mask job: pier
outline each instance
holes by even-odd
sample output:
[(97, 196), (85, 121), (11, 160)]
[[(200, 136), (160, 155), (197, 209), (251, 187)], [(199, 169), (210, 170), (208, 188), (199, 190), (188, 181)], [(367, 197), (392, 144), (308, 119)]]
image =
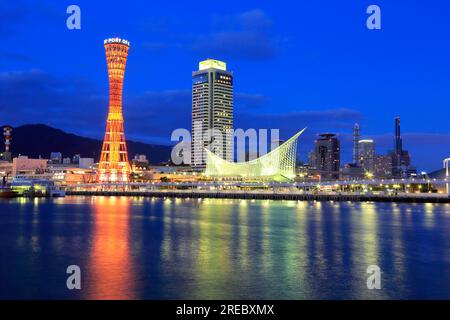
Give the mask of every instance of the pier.
[(341, 201), (364, 202), (395, 202), (418, 203), (450, 203), (450, 198), (445, 194), (409, 194), (389, 195), (367, 194), (352, 194), (348, 193), (344, 194), (324, 193), (284, 192), (275, 192), (260, 190), (249, 191), (223, 190), (214, 191), (210, 190), (146, 190), (148, 191), (130, 190), (121, 191), (115, 190), (85, 190), (81, 191), (73, 190), (67, 190), (66, 195), (91, 196), (121, 196), (144, 197), (177, 198), (211, 198), (234, 199), (276, 200), (313, 201)]

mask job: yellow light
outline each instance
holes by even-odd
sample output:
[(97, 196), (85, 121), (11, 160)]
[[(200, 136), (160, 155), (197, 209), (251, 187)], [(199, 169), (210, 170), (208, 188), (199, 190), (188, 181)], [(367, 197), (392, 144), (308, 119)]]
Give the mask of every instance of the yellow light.
[(204, 70), (212, 68), (220, 70), (226, 71), (226, 63), (218, 60), (212, 59), (206, 59), (208, 60), (201, 61), (199, 64), (199, 71)]
[(372, 172), (367, 171), (365, 174), (366, 178), (369, 179), (373, 179), (374, 175)]

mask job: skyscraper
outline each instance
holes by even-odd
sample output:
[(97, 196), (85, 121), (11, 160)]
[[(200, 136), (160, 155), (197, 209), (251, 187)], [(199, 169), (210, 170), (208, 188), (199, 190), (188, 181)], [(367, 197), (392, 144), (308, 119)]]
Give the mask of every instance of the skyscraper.
[(401, 154), (402, 150), (402, 141), (400, 129), (400, 119), (401, 118), (397, 117), (395, 119), (395, 138), (394, 149), (396, 154), (399, 155)]
[(109, 81), (109, 111), (107, 119), (106, 129), (98, 168), (97, 181), (102, 182), (128, 182), (131, 170), (128, 160), (128, 156), (124, 131), (124, 123), (122, 111), (122, 94), (124, 75), (130, 42), (126, 40), (118, 38), (111, 38), (104, 41), (108, 71)]
[(340, 143), (335, 134), (328, 134), (320, 134), (319, 136), (320, 138), (315, 141), (315, 167), (319, 172), (322, 179), (339, 179), (340, 159)]
[(356, 165), (360, 164), (359, 163), (359, 147), (360, 129), (358, 123), (355, 123), (353, 133), (353, 163)]
[(403, 149), (401, 134), (400, 127), (400, 118), (396, 116), (395, 121), (395, 131), (394, 150), (391, 152), (393, 173), (394, 177), (399, 177), (406, 174), (408, 170), (407, 168), (410, 166), (410, 155), (408, 151)]
[(359, 149), (358, 147), (359, 153), (358, 162), (361, 168), (362, 167), (366, 172), (370, 172), (372, 173), (374, 172), (375, 160), (375, 145), (373, 140), (369, 139), (365, 139), (363, 140), (359, 140), (358, 145), (359, 143)]
[[(192, 134), (191, 157), (191, 167), (195, 170), (203, 171), (206, 166), (206, 154), (204, 148), (207, 147), (217, 155), (229, 161), (233, 161), (233, 73), (226, 70), (226, 63), (221, 61), (210, 59), (199, 62), (199, 70), (192, 73)], [(207, 136), (208, 130), (215, 138)], [(221, 134), (223, 138), (218, 138), (217, 133)]]

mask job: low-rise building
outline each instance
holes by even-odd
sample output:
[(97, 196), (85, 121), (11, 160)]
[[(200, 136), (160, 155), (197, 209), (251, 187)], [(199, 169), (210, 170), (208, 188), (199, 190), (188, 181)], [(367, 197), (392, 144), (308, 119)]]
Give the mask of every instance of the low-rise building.
[(92, 158), (78, 158), (78, 167), (81, 169), (93, 169), (94, 167), (94, 159)]
[(44, 159), (32, 159), (27, 156), (21, 156), (13, 158), (12, 175), (15, 176), (18, 174), (37, 174), (45, 172), (47, 169), (47, 164), (48, 160)]

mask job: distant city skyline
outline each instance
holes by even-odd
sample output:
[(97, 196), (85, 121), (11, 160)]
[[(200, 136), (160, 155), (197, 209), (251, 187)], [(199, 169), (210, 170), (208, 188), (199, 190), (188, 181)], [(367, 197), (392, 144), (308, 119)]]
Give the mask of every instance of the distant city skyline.
[[(438, 0), (432, 7), (426, 3), (377, 1), (382, 11), (382, 30), (368, 30), (365, 26), (367, 3), (343, 3), (339, 1), (297, 4), (295, 10), (285, 10), (289, 3), (233, 2), (209, 9), (204, 1), (193, 3), (143, 3), (124, 6), (117, 1), (78, 1), (82, 14), (82, 30), (69, 31), (65, 25), (66, 5), (47, 1), (33, 2), (20, 0), (0, 3), (0, 32), (4, 46), (0, 50), (0, 106), (1, 124), (43, 123), (74, 133), (101, 139), (107, 108), (108, 88), (102, 41), (109, 36), (123, 36), (134, 43), (124, 89), (125, 125), (128, 139), (170, 145), (170, 132), (177, 128), (190, 128), (191, 114), (191, 73), (200, 61), (210, 57), (226, 61), (235, 75), (235, 128), (280, 128), (280, 138), (287, 138), (303, 127), (309, 127), (299, 141), (299, 155), (305, 161), (318, 133), (336, 132), (341, 142), (341, 163), (352, 162), (352, 132), (355, 121), (361, 125), (361, 139), (374, 139), (378, 153), (383, 154), (393, 148), (392, 120), (396, 115), (402, 118), (403, 148), (410, 151), (415, 166), (420, 170), (430, 171), (442, 167), (442, 160), (450, 155), (450, 134), (445, 121), (450, 117), (450, 61), (450, 43), (446, 40), (450, 27), (444, 23), (450, 3)], [(116, 4), (122, 8), (118, 13)]]

